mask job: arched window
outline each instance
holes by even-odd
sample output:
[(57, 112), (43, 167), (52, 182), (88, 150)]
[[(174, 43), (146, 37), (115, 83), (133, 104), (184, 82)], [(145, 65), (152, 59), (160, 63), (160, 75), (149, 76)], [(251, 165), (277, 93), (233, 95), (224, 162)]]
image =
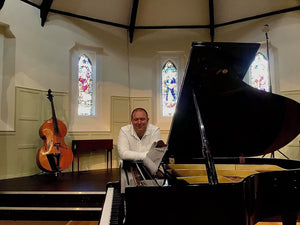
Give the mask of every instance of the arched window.
[(249, 75), (249, 79), (250, 83), (251, 86), (263, 91), (270, 91), (270, 82), (268, 66), (268, 61), (266, 57), (260, 52), (256, 54), (256, 56), (250, 67)]
[(95, 116), (95, 86), (94, 84), (96, 80), (95, 79), (95, 74), (94, 74), (91, 60), (84, 54), (83, 54), (79, 56), (78, 63), (78, 115), (81, 116)]
[(175, 111), (178, 95), (178, 71), (175, 65), (172, 61), (169, 60), (163, 65), (161, 73), (162, 79), (161, 88), (162, 94), (161, 92), (162, 102), (162, 116), (165, 117), (172, 117)]
[(96, 46), (90, 46), (78, 43), (77, 43), (70, 49), (71, 67), (70, 76), (71, 80), (70, 93), (70, 123), (67, 130), (74, 132), (81, 131), (98, 131), (105, 130), (107, 125), (106, 120), (103, 119), (103, 109), (102, 86), (101, 77), (102, 71), (102, 61), (103, 49)]

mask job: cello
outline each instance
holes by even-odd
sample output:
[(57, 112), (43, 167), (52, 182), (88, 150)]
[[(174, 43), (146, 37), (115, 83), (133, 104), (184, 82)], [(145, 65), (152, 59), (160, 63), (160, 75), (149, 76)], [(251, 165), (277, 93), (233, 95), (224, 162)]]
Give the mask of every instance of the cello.
[(46, 172), (53, 172), (57, 173), (69, 167), (73, 160), (73, 154), (70, 146), (66, 145), (64, 141), (64, 137), (67, 133), (67, 128), (65, 124), (56, 117), (53, 100), (53, 96), (51, 93), (51, 89), (49, 89), (47, 97), (51, 103), (52, 114), (52, 118), (45, 121), (42, 125), (39, 130), (39, 134), (44, 143), (44, 144), (38, 151), (36, 157), (36, 162), (38, 167), (42, 170)]

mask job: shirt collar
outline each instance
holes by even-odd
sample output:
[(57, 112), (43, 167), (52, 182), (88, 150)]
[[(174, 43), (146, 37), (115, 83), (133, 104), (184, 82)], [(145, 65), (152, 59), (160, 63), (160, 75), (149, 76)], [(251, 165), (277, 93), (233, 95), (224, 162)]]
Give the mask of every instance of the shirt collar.
[[(131, 135), (134, 136), (139, 139), (134, 129), (132, 123), (130, 127), (131, 133)], [(143, 136), (144, 137), (150, 134), (150, 132), (148, 128), (149, 128), (149, 124), (148, 124), (145, 132)]]

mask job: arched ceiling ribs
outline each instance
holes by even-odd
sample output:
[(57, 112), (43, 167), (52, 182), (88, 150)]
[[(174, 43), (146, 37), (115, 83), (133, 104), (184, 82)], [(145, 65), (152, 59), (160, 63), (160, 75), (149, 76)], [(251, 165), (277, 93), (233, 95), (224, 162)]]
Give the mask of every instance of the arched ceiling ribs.
[[(249, 14), (247, 6), (243, 9), (247, 11), (246, 15), (255, 15), (231, 20), (226, 18), (235, 18), (228, 15), (231, 11), (226, 10), (221, 19), (218, 16), (215, 11), (216, 1), (212, 0), (201, 0), (209, 4), (207, 9), (206, 4), (200, 5), (198, 1), (191, 1), (194, 3), (197, 10), (192, 10), (195, 14), (208, 15), (209, 19), (207, 16), (202, 17), (202, 22), (197, 16), (194, 16), (197, 20), (192, 21), (190, 16), (187, 25), (179, 20), (183, 15), (179, 14), (176, 18), (171, 14), (171, 18), (175, 18), (175, 22), (168, 17), (168, 20), (164, 20), (162, 16), (165, 16), (164, 12), (157, 10), (153, 6), (157, 7), (157, 0), (156, 5), (151, 3), (152, 1), (147, 2), (136, 0), (116, 0), (112, 1), (110, 9), (114, 12), (110, 14), (102, 10), (102, 14), (94, 10), (104, 9), (100, 3), (104, 4), (104, 2), (100, 0), (94, 1), (96, 5), (93, 5), (85, 4), (85, 0), (82, 0), (82, 6), (75, 8), (68, 4), (80, 3), (80, 0), (72, 1), (67, 2), (63, 0), (19, 0), (40, 9), (41, 26), (45, 26), (49, 12), (94, 22), (125, 29), (128, 31), (127, 33), (130, 43), (133, 43), (134, 33), (137, 29), (153, 29), (157, 30), (162, 29), (209, 29), (210, 38), (213, 43), (215, 35), (215, 29), (220, 27), (257, 19), (274, 15), (284, 13), (300, 10), (300, 5), (297, 1), (293, 0), (293, 4), (286, 3), (287, 8), (283, 8), (285, 1), (281, 0), (280, 4), (270, 5), (270, 11), (263, 14), (261, 9), (256, 10), (252, 9), (252, 13)], [(151, 25), (151, 20), (149, 20), (149, 15), (151, 15), (151, 10), (153, 10), (152, 14), (154, 18), (159, 16), (162, 23), (156, 23), (160, 20), (153, 20), (155, 21), (153, 25)], [(89, 15), (83, 15), (82, 12), (94, 12)], [(0, 0), (0, 7), (3, 6), (5, 0)], [(144, 13), (146, 9), (147, 20), (144, 19)], [(175, 10), (180, 11), (177, 5), (175, 5)], [(128, 11), (131, 7), (130, 15), (128, 17)], [(149, 5), (149, 7), (145, 7), (145, 3)], [(83, 8), (87, 5), (91, 8)], [(219, 23), (215, 23), (216, 19), (218, 19)], [(123, 4), (121, 8), (116, 7)], [(157, 11), (161, 14), (156, 15)], [(185, 10), (181, 12), (187, 13)], [(139, 4), (141, 5), (139, 10)], [(228, 7), (232, 7), (229, 4)]]
[(52, 4), (53, 2), (53, 0), (43, 0), (40, 7), (40, 12), (41, 22), (41, 26), (44, 26), (45, 23), (49, 12)]

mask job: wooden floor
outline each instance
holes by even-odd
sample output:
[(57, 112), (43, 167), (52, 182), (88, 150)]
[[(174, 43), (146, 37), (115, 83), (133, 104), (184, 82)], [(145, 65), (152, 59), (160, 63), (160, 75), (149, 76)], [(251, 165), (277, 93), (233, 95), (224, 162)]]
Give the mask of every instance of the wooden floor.
[(98, 225), (99, 222), (97, 221), (0, 221), (0, 225)]
[[(99, 222), (97, 221), (0, 221), (0, 225), (98, 225)], [(282, 225), (282, 223), (280, 222), (260, 222), (255, 225)], [(300, 223), (297, 223), (297, 225), (300, 225)]]
[[(17, 192), (30, 191), (34, 192), (45, 191), (63, 191), (67, 192), (82, 191), (106, 191), (106, 184), (110, 182), (115, 182), (120, 180), (119, 173), (119, 169), (103, 169), (105, 170), (82, 171), (78, 173), (77, 172), (71, 173), (63, 173), (56, 176), (53, 174), (39, 174), (31, 176), (19, 178), (0, 180), (0, 193), (12, 191)], [(0, 217), (0, 225), (98, 225), (99, 221), (13, 221), (3, 220), (2, 221)], [(260, 222), (255, 225), (280, 225), (283, 223), (277, 222)], [(296, 225), (300, 225), (299, 221)]]
[(81, 191), (105, 191), (107, 183), (111, 182), (115, 182), (120, 180), (119, 175), (119, 169), (104, 169), (100, 170), (96, 170), (75, 172), (74, 173), (70, 172), (58, 174), (56, 177), (54, 174), (46, 174), (42, 173), (26, 177), (16, 178), (10, 179), (0, 180), (0, 192), (15, 191), (15, 192), (32, 191), (64, 191), (68, 192)]
[[(22, 202), (22, 200), (18, 200), (17, 196), (24, 195), (24, 193), (29, 193), (33, 195), (43, 196), (49, 193), (52, 195), (58, 193), (62, 200), (68, 195), (82, 195), (82, 193), (101, 193), (105, 198), (106, 187), (107, 183), (120, 181), (119, 173), (119, 169), (105, 169), (101, 170), (83, 171), (71, 173), (73, 172), (62, 173), (55, 176), (55, 174), (49, 174), (43, 173), (25, 177), (9, 179), (0, 180), (0, 196), (10, 195), (16, 202)], [(30, 217), (30, 221), (25, 221), (20, 219), (7, 221), (0, 217), (0, 225), (98, 225), (99, 221), (38, 221), (38, 218), (34, 219)]]

